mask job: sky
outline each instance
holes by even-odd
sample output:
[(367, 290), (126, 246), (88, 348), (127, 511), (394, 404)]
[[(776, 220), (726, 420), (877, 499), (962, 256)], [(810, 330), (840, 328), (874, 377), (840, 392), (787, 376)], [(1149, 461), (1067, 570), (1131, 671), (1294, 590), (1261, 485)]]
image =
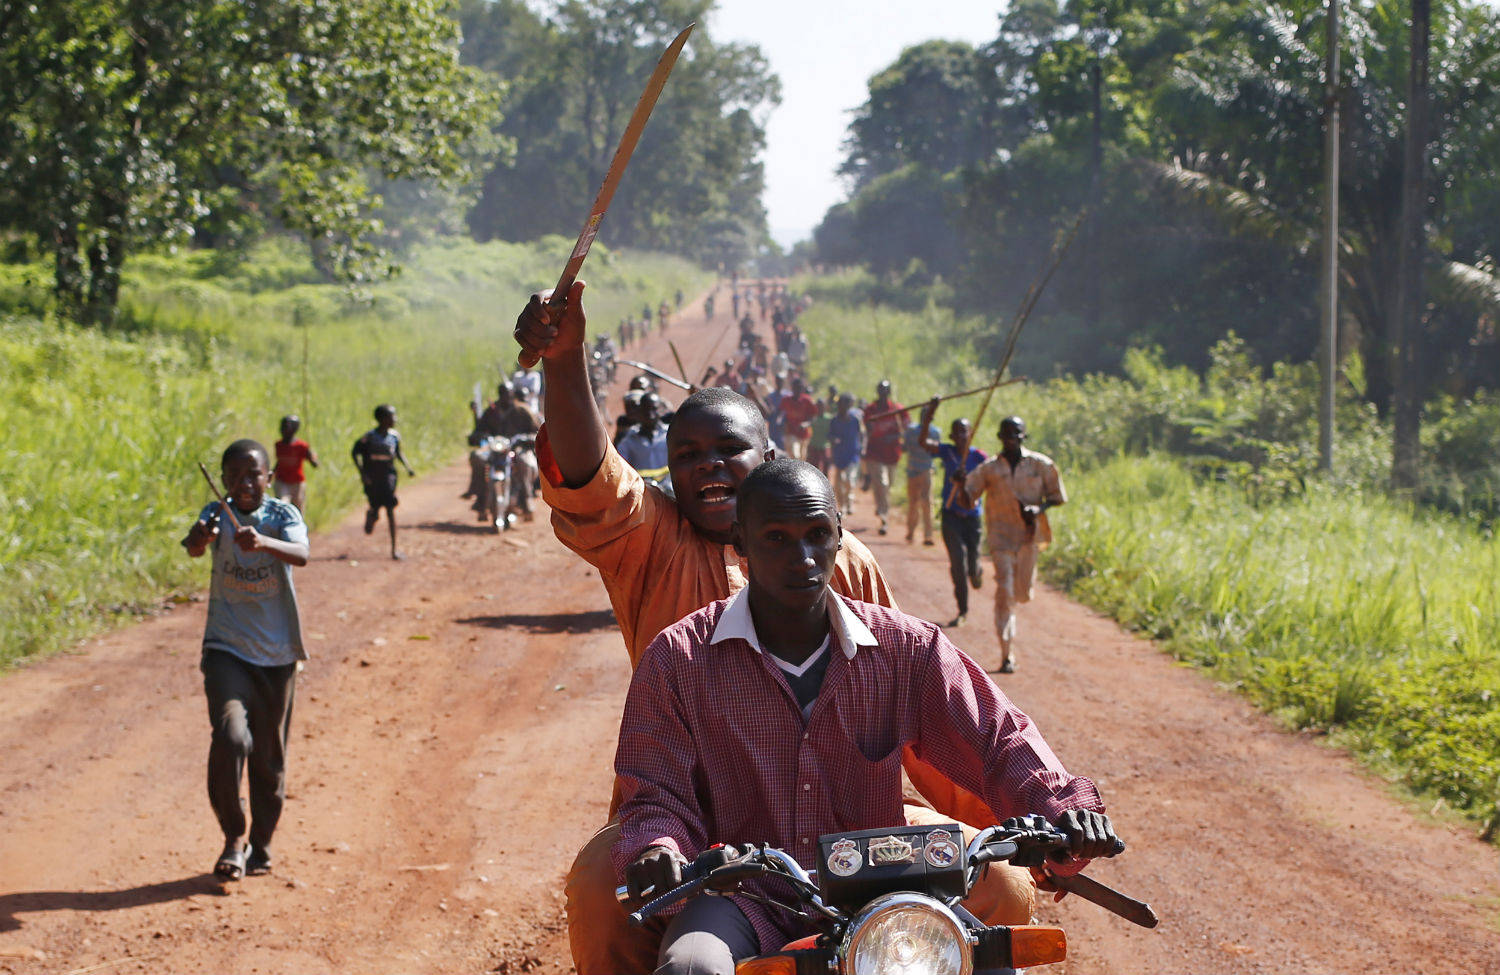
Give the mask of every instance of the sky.
[(853, 111), (866, 100), (868, 78), (892, 63), (904, 48), (932, 39), (959, 40), (979, 45), (996, 37), (1002, 0), (720, 0), (707, 24), (715, 41), (743, 41), (759, 45), (782, 84), (782, 104), (769, 114), (765, 157), (766, 203), (771, 234), (785, 248), (809, 236), (828, 208), (844, 198), (846, 190), (836, 172), (842, 157), (841, 147)]

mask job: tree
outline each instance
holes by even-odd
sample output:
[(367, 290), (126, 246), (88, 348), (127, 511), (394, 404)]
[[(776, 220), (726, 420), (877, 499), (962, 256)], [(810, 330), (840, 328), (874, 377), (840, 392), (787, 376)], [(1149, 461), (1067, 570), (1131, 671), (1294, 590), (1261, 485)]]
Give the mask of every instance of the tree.
[(934, 40), (905, 49), (893, 64), (869, 79), (869, 98), (856, 112), (845, 143), (846, 158), (839, 171), (852, 179), (856, 193), (876, 179), (913, 164), (939, 175), (977, 162), (993, 151), (987, 108), (982, 94), (983, 60), (977, 49), (965, 43)]
[[(1500, 312), (1500, 280), (1491, 273), (1500, 238), (1488, 205), (1498, 199), (1493, 160), (1500, 144), (1500, 16), (1473, 3), (1447, 7), (1434, 23), (1427, 160), (1432, 169), (1425, 198), (1427, 249), (1420, 265), (1427, 299), (1405, 319), (1397, 315), (1409, 40), (1408, 7), (1389, 1), (1347, 9), (1342, 152), (1342, 302), (1355, 322), (1368, 382), (1367, 395), (1383, 413), (1392, 409), (1398, 347), (1392, 323), (1424, 320), (1445, 325), (1412, 333), (1426, 354), (1408, 377), (1417, 384), (1411, 395), (1420, 403), (1442, 371), (1457, 375), (1486, 317)], [(1182, 64), (1156, 101), (1181, 162), (1152, 169), (1159, 184), (1178, 200), (1194, 201), (1224, 216), (1232, 233), (1278, 241), (1298, 262), (1308, 257), (1316, 231), (1318, 170), (1317, 124), (1322, 56), (1321, 5), (1309, 0), (1259, 6), (1223, 26), (1223, 42)]]
[(378, 244), (380, 199), (370, 191), (371, 179), (463, 182), (494, 107), (494, 92), (480, 77), (457, 64), (457, 29), (439, 0), (272, 0), (252, 4), (226, 0), (39, 0), (29, 4), (6, 4), (0, 16), (0, 224), (32, 233), (53, 252), (59, 310), (81, 321), (108, 323), (114, 316), (122, 267), (133, 249), (191, 238), (200, 224), (249, 229), (272, 221), (307, 238), (319, 266), (341, 279), (359, 282), (390, 271)]
[(548, 233), (571, 234), (601, 182), (642, 87), (665, 46), (689, 21), (700, 21), (661, 96), (611, 208), (605, 231), (612, 243), (675, 251), (707, 261), (737, 263), (754, 253), (766, 236), (759, 154), (764, 145), (763, 112), (780, 98), (778, 86), (758, 48), (715, 42), (700, 22), (711, 4), (703, 0), (567, 0), (545, 21), (518, 0), (468, 0), (460, 14), (465, 30), (464, 60), (502, 78), (509, 87), (504, 120), (496, 132), (516, 145), (515, 157), (503, 160), (485, 175), (482, 195), (470, 216), (471, 231), (480, 238), (533, 239)]

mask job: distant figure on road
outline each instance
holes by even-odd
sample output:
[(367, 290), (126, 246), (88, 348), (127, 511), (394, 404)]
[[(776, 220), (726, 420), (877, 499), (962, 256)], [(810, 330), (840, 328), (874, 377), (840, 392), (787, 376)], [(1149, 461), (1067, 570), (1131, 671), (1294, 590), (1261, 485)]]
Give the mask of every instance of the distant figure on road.
[(304, 461), (311, 464), (316, 469), (319, 465), (316, 456), (309, 444), (304, 440), (295, 438), (301, 422), (297, 414), (283, 416), (280, 423), (281, 438), (274, 445), (276, 460), (273, 481), (274, 494), (278, 499), (290, 501), (302, 512), (306, 508)]
[(350, 451), (353, 461), (360, 474), (368, 505), (363, 532), (371, 535), (378, 520), (380, 509), (385, 509), (388, 522), (392, 559), (402, 558), (397, 548), (397, 525), (394, 510), (398, 503), (396, 495), (397, 474), (395, 465), (398, 460), (410, 477), (415, 475), (401, 452), (400, 437), (395, 429), (396, 411), (391, 405), (383, 404), (375, 408), (374, 415), (377, 425), (357, 440)]
[[(937, 456), (944, 469), (940, 518), (941, 533), (950, 563), (950, 572), (959, 613), (948, 625), (952, 629), (962, 625), (968, 615), (970, 586), (978, 590), (982, 584), (982, 572), (979, 561), (981, 524), (979, 506), (962, 495), (962, 486), (968, 473), (978, 468), (987, 458), (983, 452), (970, 446), (972, 433), (969, 419), (954, 419), (950, 429), (951, 442), (941, 443), (931, 436), (922, 444), (928, 454)], [(927, 427), (936, 408), (936, 402), (930, 402), (923, 410), (921, 424)]]
[[(221, 457), (221, 478), (228, 503), (209, 502), (181, 542), (189, 557), (197, 558), (213, 547), (210, 595), (200, 663), (212, 729), (208, 761), (208, 796), (224, 837), (224, 847), (212, 870), (227, 881), (271, 871), (271, 843), (285, 799), (285, 758), (297, 665), (307, 657), (303, 646), (298, 608), (290, 567), (306, 565), (309, 553), (307, 530), (300, 511), (293, 504), (267, 496), (271, 470), (265, 447), (251, 439), (232, 442)], [(239, 787), (248, 767), (250, 819), (248, 829)]]
[(907, 527), (905, 540), (912, 544), (919, 521), (923, 529), (923, 544), (931, 547), (934, 543), (932, 516), (931, 482), (932, 456), (925, 448), (927, 441), (940, 441), (940, 432), (931, 422), (931, 407), (936, 404), (929, 404), (923, 411), (920, 420), (907, 426), (904, 435), (906, 460), (907, 498)]
[(1002, 419), (999, 431), (1002, 447), (1001, 454), (967, 474), (963, 494), (975, 500), (983, 497), (986, 534), (996, 573), (995, 622), (1002, 650), (1001, 673), (1012, 673), (1015, 668), (1013, 644), (1016, 630), (1016, 607), (1031, 600), (1035, 577), (1037, 554), (1051, 542), (1050, 526), (1044, 512), (1067, 501), (1056, 466), (1048, 456), (1023, 448), (1026, 432), (1024, 421), (1016, 415)]
[(641, 394), (637, 408), (638, 419), (616, 443), (617, 450), (626, 463), (644, 476), (658, 480), (664, 480), (666, 476), (667, 460), (667, 427), (661, 421), (662, 405), (657, 393), (647, 391)]
[(902, 406), (892, 398), (892, 388), (889, 380), (883, 380), (877, 385), (876, 396), (865, 415), (872, 418), (866, 421), (865, 473), (868, 487), (873, 490), (876, 516), (879, 520), (878, 534), (886, 535), (890, 488), (903, 448), (903, 434), (909, 419)]
[(792, 374), (790, 394), (780, 399), (779, 408), (782, 415), (782, 427), (786, 450), (790, 458), (798, 460), (808, 460), (808, 445), (812, 430), (811, 424), (819, 412), (819, 408), (807, 391), (803, 376)]
[(828, 435), (832, 476), (836, 497), (841, 513), (845, 516), (852, 516), (854, 512), (853, 497), (856, 477), (860, 463), (863, 441), (862, 414), (854, 406), (854, 397), (848, 392), (838, 395), (836, 415), (830, 420)]

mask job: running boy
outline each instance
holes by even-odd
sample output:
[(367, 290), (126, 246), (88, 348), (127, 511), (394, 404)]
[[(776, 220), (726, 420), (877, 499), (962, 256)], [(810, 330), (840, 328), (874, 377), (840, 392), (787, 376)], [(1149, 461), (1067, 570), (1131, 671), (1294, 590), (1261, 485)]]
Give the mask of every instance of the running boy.
[[(297, 662), (306, 659), (290, 566), (306, 565), (309, 552), (307, 531), (299, 510), (292, 504), (266, 496), (271, 471), (266, 449), (254, 440), (237, 440), (224, 451), (221, 461), (222, 481), (230, 507), (216, 500), (205, 507), (181, 543), (194, 559), (213, 547), (211, 585), (201, 664), (212, 732), (208, 763), (208, 796), (226, 841), (213, 872), (228, 881), (271, 871), (270, 845), (285, 799), (285, 752), (292, 708)], [(248, 840), (239, 784), (248, 766), (250, 814)]]
[(398, 503), (395, 491), (397, 482), (396, 461), (400, 462), (409, 477), (415, 475), (401, 452), (399, 435), (394, 428), (396, 421), (396, 413), (392, 405), (382, 404), (373, 410), (377, 426), (358, 439), (351, 450), (353, 461), (361, 476), (368, 505), (364, 527), (365, 534), (372, 534), (382, 508), (386, 509), (393, 560), (403, 558), (397, 548), (397, 525), (394, 510)]
[(295, 438), (300, 426), (300, 418), (293, 414), (282, 417), (280, 424), (281, 439), (274, 444), (276, 462), (273, 480), (274, 495), (279, 499), (289, 501), (301, 511), (305, 511), (305, 484), (306, 478), (303, 466), (304, 461), (317, 468), (319, 464), (315, 454), (309, 444), (304, 440)]

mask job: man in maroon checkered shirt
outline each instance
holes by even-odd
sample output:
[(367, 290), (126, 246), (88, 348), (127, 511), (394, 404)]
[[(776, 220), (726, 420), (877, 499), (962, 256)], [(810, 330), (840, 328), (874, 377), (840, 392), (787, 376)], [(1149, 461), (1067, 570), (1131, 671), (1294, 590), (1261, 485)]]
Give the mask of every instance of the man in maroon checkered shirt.
[[(738, 492), (735, 544), (748, 561), (748, 586), (732, 598), (712, 603), (663, 631), (647, 649), (635, 672), (626, 702), (615, 764), (625, 798), (613, 861), (631, 892), (661, 891), (680, 882), (680, 867), (711, 843), (769, 842), (793, 854), (804, 867), (815, 868), (816, 839), (823, 834), (904, 823), (900, 769), (905, 744), (957, 784), (982, 796), (998, 819), (1040, 812), (1070, 837), (1072, 860), (1055, 868), (1068, 874), (1110, 851), (1116, 841), (1093, 781), (1068, 774), (1032, 722), (935, 626), (897, 611), (837, 596), (828, 585), (842, 534), (832, 488), (815, 467), (795, 460), (773, 460), (747, 475)], [(699, 897), (672, 920), (662, 941), (659, 973), (733, 973), (735, 960), (774, 950), (809, 931), (787, 914), (748, 898)]]

